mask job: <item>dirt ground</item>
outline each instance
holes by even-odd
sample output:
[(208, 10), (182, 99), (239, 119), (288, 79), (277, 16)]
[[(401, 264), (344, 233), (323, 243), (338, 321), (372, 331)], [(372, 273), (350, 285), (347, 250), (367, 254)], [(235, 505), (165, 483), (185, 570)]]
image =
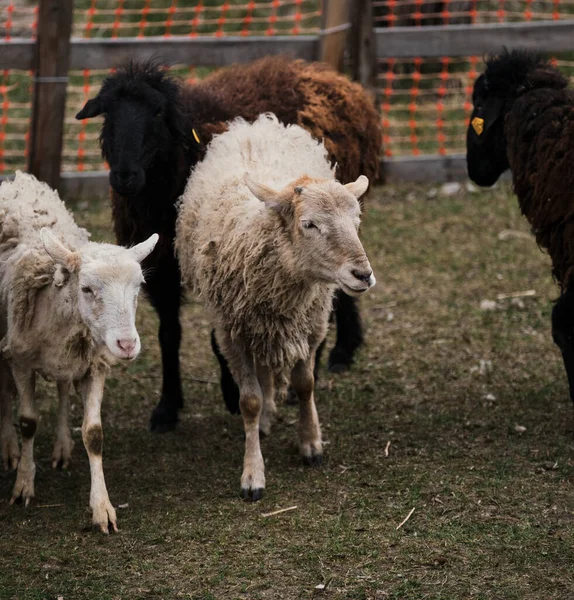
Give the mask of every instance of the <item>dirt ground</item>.
[[(28, 508), (7, 505), (16, 474), (0, 473), (0, 596), (1, 600), (262, 599), (567, 599), (574, 599), (574, 458), (573, 413), (560, 356), (550, 337), (550, 313), (557, 290), (550, 277), (549, 258), (537, 248), (509, 190), (505, 186), (482, 192), (462, 190), (449, 196), (439, 187), (380, 187), (368, 202), (362, 234), (378, 279), (376, 289), (361, 301), (368, 341), (351, 372), (337, 376), (322, 370), (317, 402), (326, 444), (326, 465), (314, 470), (301, 465), (296, 449), (296, 407), (282, 406), (272, 435), (262, 442), (267, 471), (266, 497), (254, 505), (238, 498), (243, 446), (241, 420), (226, 413), (216, 382), (218, 374), (208, 343), (209, 327), (198, 304), (191, 299), (184, 312), (183, 372), (187, 405), (176, 433), (155, 436), (146, 431), (149, 415), (158, 398), (160, 371), (155, 315), (144, 301), (138, 314), (144, 352), (132, 366), (116, 369), (108, 382), (104, 410), (104, 468), (111, 500), (118, 509), (120, 534), (106, 537), (90, 531), (88, 461), (81, 443), (81, 404), (73, 404), (74, 463), (69, 471), (51, 471), (50, 459), (55, 417), (53, 386), (42, 385), (43, 402), (37, 445), (36, 501)], [(111, 238), (108, 207), (76, 206), (78, 217), (98, 238)], [(266, 518), (262, 514), (294, 506), (293, 510)], [(515, 300), (508, 295), (534, 291)]]

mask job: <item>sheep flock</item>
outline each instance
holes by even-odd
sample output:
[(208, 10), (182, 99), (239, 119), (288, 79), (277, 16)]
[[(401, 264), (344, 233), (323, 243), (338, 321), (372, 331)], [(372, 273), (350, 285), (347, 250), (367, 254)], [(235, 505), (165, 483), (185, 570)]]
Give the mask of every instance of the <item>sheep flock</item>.
[[(56, 192), (24, 172), (0, 184), (0, 438), (4, 468), (17, 470), (11, 501), (29, 504), (35, 496), (34, 438), (39, 423), (34, 389), (37, 375), (56, 382), (59, 404), (52, 466), (68, 468), (73, 450), (67, 411), (74, 390), (84, 401), (82, 436), (91, 470), (90, 506), (93, 526), (104, 533), (118, 531), (117, 516), (106, 487), (102, 463), (103, 433), (100, 413), (107, 374), (116, 363), (136, 360), (142, 346), (135, 324), (140, 286), (158, 314), (162, 369), (161, 398), (151, 417), (150, 430), (160, 433), (175, 429), (183, 402), (179, 355), (182, 332), (179, 314), (183, 293), (199, 299), (212, 328), (212, 348), (221, 369), (221, 392), (229, 412), (241, 414), (246, 438), (240, 488), (243, 499), (260, 500), (267, 482), (259, 435), (270, 435), (279, 399), (290, 395), (299, 403), (298, 448), (305, 465), (321, 465), (324, 450), (315, 392), (319, 363), (331, 320), (335, 322), (337, 339), (327, 362), (333, 374), (351, 367), (364, 338), (357, 299), (375, 285), (375, 276), (360, 238), (360, 221), (368, 210), (368, 190), (380, 178), (381, 132), (375, 105), (365, 89), (324, 65), (276, 57), (217, 71), (198, 84), (185, 86), (152, 61), (124, 64), (105, 79), (99, 92), (78, 112), (77, 119), (103, 118), (100, 140), (104, 158), (109, 162), (113, 225), (118, 245), (90, 241), (88, 232), (78, 226)], [(513, 50), (490, 56), (475, 83), (467, 136), (468, 177), (480, 186), (492, 186), (508, 168), (518, 201), (539, 246), (549, 253), (560, 296), (552, 311), (552, 335), (561, 353), (574, 401), (574, 214), (570, 182), (574, 152), (574, 93), (558, 69), (531, 52)], [(12, 416), (14, 399), (18, 399), (19, 440)]]

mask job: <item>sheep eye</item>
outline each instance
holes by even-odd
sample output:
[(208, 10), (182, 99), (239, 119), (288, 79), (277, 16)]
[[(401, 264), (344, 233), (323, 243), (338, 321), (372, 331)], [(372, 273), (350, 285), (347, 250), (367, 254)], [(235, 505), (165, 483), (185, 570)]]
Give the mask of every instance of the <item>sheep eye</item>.
[(83, 293), (87, 295), (93, 295), (93, 289), (88, 286), (82, 286), (81, 290), (82, 292)]
[(307, 220), (302, 221), (302, 223), (303, 229), (318, 229), (316, 225), (311, 221)]

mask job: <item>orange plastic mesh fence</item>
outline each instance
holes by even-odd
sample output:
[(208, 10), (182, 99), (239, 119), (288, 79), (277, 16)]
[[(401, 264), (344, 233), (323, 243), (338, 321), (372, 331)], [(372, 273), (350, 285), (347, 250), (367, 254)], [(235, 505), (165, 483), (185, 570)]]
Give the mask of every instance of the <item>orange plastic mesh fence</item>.
[[(384, 152), (387, 157), (394, 156), (432, 154), (446, 155), (465, 152), (465, 139), (468, 118), (472, 110), (472, 88), (475, 79), (482, 69), (482, 57), (470, 57), (416, 58), (383, 60), (379, 61), (378, 84), (383, 131)], [(385, 28), (411, 26), (474, 24), (569, 19), (574, 18), (574, 0), (445, 0), (441, 1), (421, 0), (372, 0), (376, 26)], [(554, 58), (555, 64), (570, 76), (574, 76), (574, 53)]]
[[(320, 0), (75, 0), (73, 37), (95, 38), (187, 35), (193, 37), (208, 35), (290, 35), (318, 33), (320, 22)], [(466, 127), (471, 109), (472, 82), (482, 69), (482, 57), (445, 57), (441, 59), (392, 59), (379, 62), (378, 88), (386, 156), (463, 153)], [(376, 27), (426, 26), (430, 25), (568, 19), (574, 18), (574, 0), (442, 0), (372, 0)], [(73, 117), (88, 99), (96, 94), (107, 71), (70, 71), (64, 139), (63, 169), (69, 171), (92, 171), (104, 168), (98, 142), (100, 124), (98, 120), (79, 122)], [(26, 71), (6, 70), (0, 73), (0, 175), (26, 166), (32, 85), (32, 74)], [(38, 7), (26, 0), (0, 0), (0, 38), (35, 37)], [(173, 69), (190, 83), (204, 76), (211, 69), (183, 67)], [(558, 56), (555, 63), (568, 74), (574, 75), (574, 53)]]

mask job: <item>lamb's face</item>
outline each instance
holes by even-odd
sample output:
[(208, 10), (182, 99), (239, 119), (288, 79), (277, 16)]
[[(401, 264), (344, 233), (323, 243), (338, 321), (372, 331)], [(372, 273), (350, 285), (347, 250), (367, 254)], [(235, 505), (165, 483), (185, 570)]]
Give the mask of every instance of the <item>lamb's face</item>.
[(362, 294), (375, 284), (375, 277), (358, 235), (360, 220), (360, 207), (358, 199), (368, 188), (368, 179), (364, 177), (346, 187), (336, 182), (316, 183), (297, 187), (294, 216), (294, 241), (300, 248), (299, 254), (307, 264), (308, 272), (319, 279), (339, 285), (344, 292), (353, 296)]
[(143, 277), (140, 264), (129, 255), (129, 251), (124, 251), (109, 259), (84, 260), (78, 275), (78, 307), (83, 320), (89, 328), (94, 341), (98, 344), (104, 344), (115, 357), (126, 360), (133, 360), (138, 354), (141, 348), (140, 339), (136, 329), (135, 320), (138, 296)]
[(41, 233), (45, 249), (55, 261), (72, 273), (77, 274), (77, 287), (78, 308), (82, 319), (89, 329), (95, 343), (106, 347), (111, 354), (120, 359), (133, 360), (139, 353), (141, 345), (135, 324), (137, 301), (140, 287), (144, 280), (140, 264), (154, 248), (158, 238), (156, 233), (147, 240), (129, 249), (107, 244), (90, 243), (77, 252), (72, 252), (63, 246), (50, 231), (44, 228)]
[(251, 191), (271, 209), (281, 213), (286, 228), (291, 228), (297, 268), (303, 270), (308, 277), (315, 280), (339, 285), (345, 293), (354, 296), (362, 294), (375, 284), (376, 280), (358, 235), (360, 220), (360, 207), (358, 199), (367, 191), (369, 181), (362, 175), (357, 181), (346, 185), (330, 180), (314, 180), (304, 177), (285, 187), (280, 193), (246, 179)]

